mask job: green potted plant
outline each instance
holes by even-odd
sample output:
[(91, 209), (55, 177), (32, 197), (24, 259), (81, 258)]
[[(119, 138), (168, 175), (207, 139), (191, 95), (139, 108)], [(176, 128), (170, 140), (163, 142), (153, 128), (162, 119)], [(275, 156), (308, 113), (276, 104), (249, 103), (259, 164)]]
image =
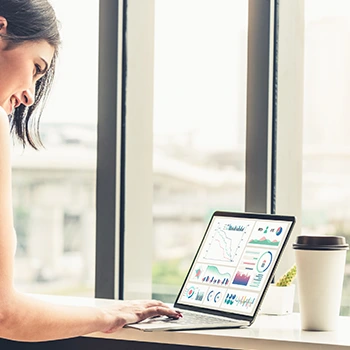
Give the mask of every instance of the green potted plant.
[(281, 287), (291, 286), (296, 276), (297, 271), (295, 263), (288, 271), (286, 271), (284, 275), (276, 282), (276, 286)]
[(295, 285), (293, 282), (297, 274), (296, 265), (294, 264), (291, 268), (286, 271), (277, 281), (277, 282), (270, 285), (266, 295), (263, 301), (260, 312), (265, 314), (280, 315), (284, 315), (289, 314), (293, 312), (293, 308), (295, 291)]

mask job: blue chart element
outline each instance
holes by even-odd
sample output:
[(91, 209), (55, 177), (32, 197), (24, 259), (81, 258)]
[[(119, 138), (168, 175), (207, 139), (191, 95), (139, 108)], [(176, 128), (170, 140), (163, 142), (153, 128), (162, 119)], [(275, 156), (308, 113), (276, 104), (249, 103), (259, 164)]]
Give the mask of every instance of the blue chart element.
[(231, 283), (233, 284), (245, 286), (247, 285), (251, 276), (249, 274), (238, 271), (234, 278), (233, 282)]
[(204, 291), (198, 291), (197, 296), (195, 298), (196, 301), (202, 301), (204, 296)]
[(283, 231), (282, 227), (279, 227), (276, 231), (276, 235), (279, 236), (282, 232)]
[(243, 308), (248, 309), (252, 307), (255, 302), (256, 298), (254, 297), (243, 295), (238, 296), (235, 294), (231, 293), (227, 293), (224, 302), (227, 305), (232, 305), (235, 307)]
[(225, 300), (224, 301), (225, 304), (232, 305), (234, 301), (235, 297), (236, 299), (236, 294), (228, 293), (226, 296)]
[(216, 291), (212, 290), (208, 293), (207, 297), (207, 301), (209, 302), (213, 302), (212, 301), (215, 303), (216, 303), (220, 301), (221, 292), (219, 291), (215, 293), (215, 292)]
[(220, 273), (220, 272), (216, 266), (211, 266), (209, 265), (206, 270), (202, 279), (202, 282), (207, 283), (221, 285), (227, 285), (229, 284), (229, 280), (231, 277), (230, 273)]
[(250, 287), (257, 288), (259, 287), (264, 275), (260, 273), (258, 275), (257, 273), (250, 285)]
[(272, 253), (269, 251), (265, 251), (260, 257), (257, 263), (257, 264), (256, 268), (258, 272), (262, 273), (264, 272), (270, 267), (273, 257)]
[(187, 298), (190, 298), (188, 299), (192, 298), (195, 293), (195, 289), (194, 287), (190, 287), (187, 292), (186, 294)]
[(214, 298), (214, 302), (217, 303), (220, 299), (221, 292), (217, 292)]

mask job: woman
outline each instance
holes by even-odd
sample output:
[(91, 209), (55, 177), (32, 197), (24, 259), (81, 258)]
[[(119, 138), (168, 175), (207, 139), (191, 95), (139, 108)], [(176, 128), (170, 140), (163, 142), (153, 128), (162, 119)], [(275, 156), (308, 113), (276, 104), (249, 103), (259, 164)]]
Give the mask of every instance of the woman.
[[(40, 140), (37, 130), (41, 110), (53, 79), (60, 40), (55, 13), (47, 0), (0, 0), (0, 7), (0, 338), (29, 341), (50, 340), (77, 336), (97, 331), (112, 332), (127, 324), (158, 315), (165, 315), (176, 318), (182, 316), (159, 301), (116, 301), (109, 308), (87, 307), (68, 307), (49, 304), (16, 291), (13, 282), (14, 253), (16, 244), (15, 232), (13, 228), (13, 218), (11, 192), (11, 168), (10, 163), (11, 133), (20, 139), (24, 145), (28, 143), (35, 149)], [(34, 114), (38, 114), (37, 121), (34, 120)]]

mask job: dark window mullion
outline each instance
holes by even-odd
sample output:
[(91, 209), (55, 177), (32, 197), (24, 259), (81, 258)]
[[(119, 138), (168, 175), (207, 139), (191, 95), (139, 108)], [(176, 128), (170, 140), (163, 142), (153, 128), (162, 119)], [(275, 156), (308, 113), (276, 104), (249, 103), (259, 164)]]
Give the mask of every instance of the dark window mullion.
[(118, 91), (118, 17), (119, 1), (115, 0), (100, 0), (99, 45), (98, 112), (98, 121), (97, 162), (96, 207), (96, 261), (95, 284), (95, 297), (102, 298), (115, 298), (115, 292), (116, 226), (116, 184), (118, 180), (116, 163), (117, 157), (117, 107), (116, 98)]
[(275, 187), (271, 182), (273, 170), (271, 166), (272, 155), (269, 153), (272, 147), (269, 133), (270, 125), (269, 103), (271, 95), (270, 92), (270, 71), (271, 63), (270, 42), (271, 34), (270, 30), (271, 12), (271, 7), (274, 1), (249, 1), (248, 38), (248, 68), (247, 91), (246, 158), (246, 179), (245, 202), (245, 210), (249, 212), (258, 212), (267, 213), (271, 212), (271, 199), (275, 195), (269, 191)]

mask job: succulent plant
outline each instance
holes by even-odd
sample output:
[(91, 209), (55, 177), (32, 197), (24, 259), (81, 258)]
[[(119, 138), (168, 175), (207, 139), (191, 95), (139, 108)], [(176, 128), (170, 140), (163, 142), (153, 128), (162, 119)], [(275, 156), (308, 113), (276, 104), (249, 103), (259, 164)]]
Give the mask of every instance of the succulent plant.
[(296, 276), (297, 271), (295, 263), (281, 278), (276, 282), (276, 286), (287, 286), (291, 285)]

